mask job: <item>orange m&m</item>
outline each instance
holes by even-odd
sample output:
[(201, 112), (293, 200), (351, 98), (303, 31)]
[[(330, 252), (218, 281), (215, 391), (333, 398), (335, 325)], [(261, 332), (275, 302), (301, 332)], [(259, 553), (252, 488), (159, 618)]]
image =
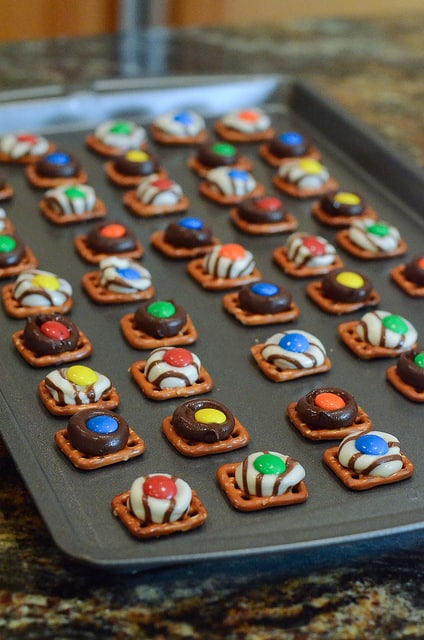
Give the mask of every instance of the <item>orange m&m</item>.
[(223, 245), (219, 253), (220, 256), (233, 260), (241, 259), (245, 257), (245, 249), (240, 244), (234, 243), (228, 243), (230, 244)]
[(346, 405), (345, 401), (338, 395), (330, 392), (325, 392), (318, 394), (315, 398), (315, 405), (323, 410), (332, 411), (345, 407)]

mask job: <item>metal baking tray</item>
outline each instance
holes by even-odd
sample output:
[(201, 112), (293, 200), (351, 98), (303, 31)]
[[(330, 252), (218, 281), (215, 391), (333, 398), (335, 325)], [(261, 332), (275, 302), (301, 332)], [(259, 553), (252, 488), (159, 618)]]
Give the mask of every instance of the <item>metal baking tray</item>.
[[(206, 116), (212, 132), (213, 119), (230, 109), (260, 105), (270, 113), (276, 130), (298, 128), (310, 135), (323, 152), (324, 161), (344, 189), (360, 192), (384, 219), (398, 226), (409, 247), (409, 257), (422, 250), (424, 233), (422, 209), (423, 176), (369, 130), (310, 87), (287, 76), (165, 77), (157, 80), (112, 81), (69, 93), (60, 89), (42, 95), (8, 96), (0, 104), (1, 131), (30, 130), (46, 133), (60, 148), (76, 153), (89, 175), (89, 181), (107, 203), (109, 219), (120, 219), (134, 229), (147, 250), (142, 262), (151, 271), (158, 297), (173, 297), (188, 310), (200, 336), (193, 348), (216, 383), (209, 396), (226, 404), (251, 433), (251, 445), (238, 451), (196, 459), (183, 458), (162, 436), (161, 419), (172, 414), (179, 401), (154, 402), (145, 398), (127, 373), (130, 365), (147, 354), (129, 347), (120, 332), (119, 319), (138, 305), (98, 306), (83, 293), (80, 283), (83, 273), (92, 270), (73, 250), (73, 237), (87, 231), (93, 223), (59, 227), (49, 223), (37, 209), (42, 193), (29, 187), (21, 166), (0, 167), (17, 192), (13, 200), (3, 205), (17, 230), (40, 260), (40, 267), (67, 278), (74, 287), (74, 308), (70, 316), (92, 340), (95, 351), (86, 364), (110, 376), (121, 397), (120, 412), (147, 443), (143, 457), (92, 472), (77, 471), (56, 447), (53, 433), (66, 425), (66, 419), (51, 416), (40, 403), (36, 387), (47, 371), (30, 368), (16, 352), (10, 337), (24, 322), (8, 318), (1, 310), (1, 433), (57, 545), (74, 559), (113, 570), (132, 571), (184, 562), (276, 552), (288, 554), (314, 550), (330, 554), (330, 544), (358, 542), (420, 529), (424, 526), (424, 441), (422, 437), (422, 407), (404, 400), (384, 379), (388, 360), (361, 362), (338, 341), (337, 326), (341, 320), (317, 309), (305, 295), (305, 282), (288, 278), (271, 260), (272, 249), (285, 243), (286, 235), (253, 237), (242, 234), (230, 222), (227, 209), (211, 203), (198, 195), (198, 179), (185, 165), (192, 148), (155, 148), (169, 174), (182, 184), (192, 203), (188, 212), (209, 222), (222, 242), (238, 242), (252, 250), (264, 278), (289, 287), (302, 313), (293, 326), (316, 333), (324, 343), (334, 365), (328, 374), (277, 384), (263, 377), (250, 355), (250, 346), (269, 337), (278, 327), (244, 327), (222, 310), (222, 294), (205, 291), (186, 274), (186, 263), (168, 260), (148, 245), (151, 233), (168, 225), (170, 216), (148, 220), (133, 217), (121, 203), (122, 191), (106, 181), (102, 160), (85, 148), (84, 135), (98, 123), (110, 117), (130, 117), (147, 126), (154, 116), (170, 108), (193, 108)], [(415, 462), (416, 474), (406, 481), (355, 494), (345, 488), (322, 462), (323, 451), (334, 443), (314, 443), (301, 437), (286, 420), (286, 406), (316, 386), (334, 385), (350, 391), (373, 419), (375, 427), (399, 436), (404, 452)], [(146, 542), (133, 538), (111, 511), (111, 497), (128, 489), (135, 476), (154, 471), (171, 472), (186, 479), (206, 505), (209, 515), (203, 528)], [(277, 450), (297, 458), (305, 466), (310, 498), (302, 505), (249, 513), (236, 512), (216, 484), (215, 473), (220, 464), (241, 460), (247, 453), (263, 449)], [(389, 270), (403, 259), (361, 262), (341, 251), (345, 263), (371, 277), (382, 298), (380, 308), (405, 315), (423, 334), (423, 300), (412, 300), (390, 281)], [(299, 221), (299, 229), (319, 233), (332, 240), (336, 232), (317, 224), (310, 212), (311, 203), (286, 199), (286, 203)], [(257, 155), (257, 145), (245, 145), (242, 150), (254, 160), (254, 174), (272, 194), (272, 170)]]

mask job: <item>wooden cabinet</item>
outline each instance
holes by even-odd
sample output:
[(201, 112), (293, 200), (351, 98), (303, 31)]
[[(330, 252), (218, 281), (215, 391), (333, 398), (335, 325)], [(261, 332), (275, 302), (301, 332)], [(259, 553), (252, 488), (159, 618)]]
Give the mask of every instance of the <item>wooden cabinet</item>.
[(355, 2), (342, 2), (338, 0), (306, 0), (302, 2), (297, 0), (172, 0), (168, 4), (169, 23), (175, 25), (225, 25), (238, 24), (242, 25), (264, 23), (276, 24), (281, 23), (285, 20), (306, 17), (349, 17), (384, 16), (393, 13), (404, 13), (410, 11), (424, 11), (424, 0), (355, 0)]
[(28, 40), (64, 36), (84, 36), (115, 32), (121, 27), (148, 24), (163, 24), (168, 26), (205, 25), (214, 26), (258, 24), (280, 24), (289, 19), (307, 17), (346, 16), (383, 16), (395, 12), (424, 11), (424, 0), (357, 0), (343, 3), (339, 0), (263, 0), (0, 0), (0, 41)]
[(119, 0), (0, 0), (0, 41), (4, 42), (20, 40), (28, 40), (61, 36), (92, 35), (111, 32), (117, 30)]

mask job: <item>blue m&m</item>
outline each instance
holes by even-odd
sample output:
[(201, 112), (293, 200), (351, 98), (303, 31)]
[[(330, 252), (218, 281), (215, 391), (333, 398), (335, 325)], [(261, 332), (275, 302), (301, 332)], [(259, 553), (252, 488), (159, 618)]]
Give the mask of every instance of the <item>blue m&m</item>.
[(199, 218), (191, 217), (187, 217), (179, 222), (179, 225), (185, 228), (190, 229), (202, 229), (203, 227), (203, 223)]
[(376, 434), (365, 434), (357, 438), (356, 442), (356, 446), (357, 450), (364, 454), (376, 456), (386, 455), (390, 447), (384, 438)]
[(48, 154), (48, 155), (46, 159), (50, 164), (59, 165), (64, 165), (69, 163), (70, 162), (70, 158), (69, 154), (62, 152), (55, 152)]
[(140, 279), (140, 274), (136, 269), (129, 267), (125, 267), (127, 268), (117, 268), (116, 271), (117, 274), (124, 279), (129, 280), (136, 280)]
[(239, 169), (230, 169), (232, 170), (228, 171), (228, 175), (231, 179), (236, 180), (238, 180), (246, 182), (248, 179), (248, 174), (246, 171)]
[(308, 350), (309, 346), (309, 342), (307, 338), (302, 333), (292, 332), (284, 335), (279, 342), (279, 346), (287, 351), (295, 353), (303, 353)]
[(304, 143), (304, 138), (300, 133), (293, 131), (289, 131), (284, 133), (279, 136), (281, 142), (288, 145), (292, 146), (299, 145)]
[(107, 434), (114, 433), (118, 428), (118, 424), (117, 420), (113, 417), (108, 415), (97, 415), (87, 420), (86, 425), (89, 430), (95, 433), (102, 434)]
[(174, 120), (184, 125), (188, 125), (192, 123), (193, 122), (193, 118), (192, 114), (188, 112), (182, 111), (183, 112), (179, 112), (174, 115)]
[(268, 297), (276, 295), (279, 291), (279, 287), (272, 283), (262, 282), (254, 283), (251, 287), (251, 291), (256, 294), (261, 296)]

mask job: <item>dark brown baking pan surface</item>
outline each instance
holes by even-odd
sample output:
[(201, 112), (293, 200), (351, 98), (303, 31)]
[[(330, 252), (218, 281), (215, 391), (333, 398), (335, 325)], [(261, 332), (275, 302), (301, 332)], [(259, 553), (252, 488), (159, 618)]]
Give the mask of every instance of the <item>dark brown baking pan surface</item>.
[[(261, 106), (267, 110), (277, 131), (296, 129), (308, 134), (323, 153), (323, 160), (344, 190), (361, 193), (382, 218), (398, 226), (409, 247), (408, 257), (423, 250), (424, 227), (422, 212), (423, 176), (364, 127), (311, 88), (289, 77), (232, 77), (224, 76), (102, 83), (83, 92), (2, 101), (0, 105), (1, 132), (23, 130), (42, 131), (62, 149), (75, 153), (88, 173), (90, 182), (108, 206), (108, 218), (129, 224), (146, 249), (141, 263), (151, 271), (158, 298), (173, 298), (186, 308), (200, 336), (192, 348), (215, 381), (210, 397), (226, 404), (251, 434), (249, 447), (223, 454), (189, 459), (178, 453), (162, 435), (161, 420), (172, 413), (181, 400), (153, 402), (142, 394), (128, 372), (132, 363), (146, 356), (126, 343), (120, 330), (120, 318), (138, 305), (97, 305), (82, 291), (81, 278), (90, 268), (73, 249), (73, 239), (96, 223), (57, 227), (44, 218), (38, 207), (42, 192), (28, 186), (22, 167), (4, 165), (0, 168), (15, 189), (15, 198), (3, 205), (9, 218), (40, 261), (40, 267), (70, 280), (74, 290), (74, 305), (71, 316), (93, 343), (93, 353), (85, 364), (109, 376), (121, 396), (119, 411), (146, 444), (145, 454), (133, 460), (87, 473), (73, 467), (55, 444), (54, 433), (66, 425), (66, 419), (51, 416), (39, 400), (36, 388), (47, 371), (31, 368), (14, 349), (12, 334), (24, 325), (1, 311), (1, 432), (32, 495), (57, 544), (72, 557), (97, 566), (125, 572), (184, 562), (274, 552), (285, 554), (316, 548), (318, 553), (330, 553), (330, 545), (413, 531), (424, 526), (424, 450), (422, 407), (403, 398), (384, 378), (388, 360), (364, 362), (355, 357), (337, 338), (337, 325), (341, 320), (318, 309), (305, 294), (306, 281), (288, 278), (272, 261), (272, 250), (285, 243), (287, 235), (249, 236), (234, 228), (225, 209), (198, 195), (198, 178), (185, 166), (192, 148), (151, 145), (171, 177), (181, 183), (191, 203), (188, 215), (204, 218), (223, 242), (238, 242), (253, 252), (263, 278), (289, 288), (300, 309), (300, 317), (288, 326), (312, 332), (321, 339), (333, 364), (329, 373), (280, 384), (270, 381), (260, 371), (250, 354), (250, 347), (278, 331), (279, 325), (244, 327), (222, 308), (222, 294), (204, 290), (186, 274), (186, 262), (171, 261), (149, 245), (151, 233), (165, 228), (171, 218), (139, 219), (122, 205), (122, 191), (108, 182), (103, 169), (104, 160), (87, 149), (83, 140), (96, 124), (110, 118), (131, 118), (147, 127), (153, 118), (169, 108), (192, 108), (204, 114), (212, 135), (214, 119), (234, 108)], [(375, 428), (400, 437), (402, 449), (415, 465), (415, 476), (403, 482), (357, 493), (347, 490), (322, 462), (323, 451), (334, 443), (312, 442), (302, 437), (286, 418), (286, 407), (316, 386), (337, 386), (349, 391), (372, 418)], [(111, 498), (127, 490), (137, 476), (152, 472), (169, 472), (181, 476), (193, 487), (208, 510), (208, 520), (197, 530), (141, 542), (132, 536), (111, 513)], [(215, 481), (218, 466), (240, 460), (248, 453), (267, 448), (291, 455), (305, 467), (309, 498), (302, 504), (249, 513), (235, 511)], [(379, 307), (405, 316), (423, 333), (423, 301), (411, 299), (390, 280), (390, 269), (404, 259), (366, 263), (341, 252), (345, 265), (369, 275), (382, 298)], [(311, 216), (311, 201), (299, 201), (282, 196), (302, 229), (334, 240), (336, 231), (323, 226)], [(258, 145), (243, 145), (243, 152), (254, 161), (254, 176), (275, 196), (272, 180), (275, 171), (258, 156)], [(359, 311), (348, 318), (359, 319)]]

